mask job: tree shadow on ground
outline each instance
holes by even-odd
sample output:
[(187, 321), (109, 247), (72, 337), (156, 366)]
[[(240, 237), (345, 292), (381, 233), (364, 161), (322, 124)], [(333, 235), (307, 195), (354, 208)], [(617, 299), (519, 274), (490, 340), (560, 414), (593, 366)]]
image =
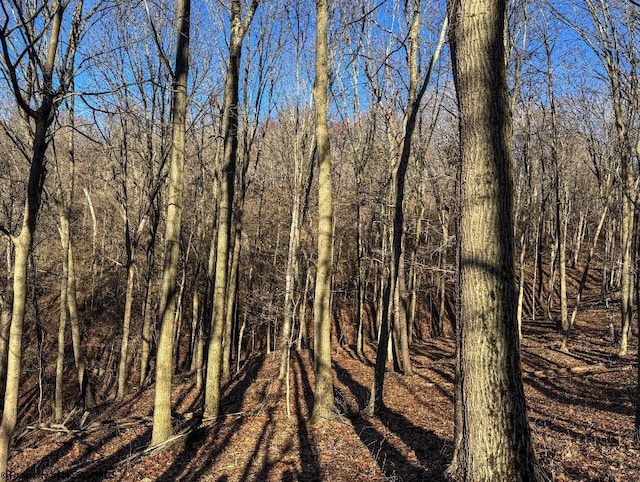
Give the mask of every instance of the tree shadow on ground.
[(533, 377), (527, 377), (526, 384), (536, 390), (549, 399), (566, 406), (577, 405), (585, 406), (598, 411), (609, 412), (632, 417), (634, 412), (633, 403), (635, 390), (629, 387), (609, 386), (592, 381), (583, 379), (579, 382), (574, 381), (571, 377), (562, 377), (563, 383), (550, 378), (540, 379)]
[(300, 352), (294, 351), (294, 359), (298, 369), (293, 372), (299, 374), (294, 379), (294, 398), (296, 401), (297, 433), (302, 470), (290, 473), (291, 480), (306, 481), (318, 480), (320, 476), (319, 460), (316, 448), (311, 439), (308, 424), (308, 420), (313, 401), (313, 393), (308, 372), (304, 363)]
[(176, 480), (199, 480), (224, 450), (235, 433), (241, 429), (243, 421), (241, 417), (230, 422), (224, 420), (225, 414), (233, 414), (241, 411), (247, 392), (264, 364), (265, 356), (261, 355), (246, 363), (241, 373), (227, 385), (221, 401), (221, 416), (218, 422), (212, 427), (201, 426), (202, 418), (202, 393), (195, 401), (191, 408), (195, 414), (191, 421), (184, 421), (178, 431), (186, 434), (182, 446), (177, 452), (174, 463), (158, 478), (158, 482), (172, 482)]
[[(290, 375), (293, 387), (294, 413), (297, 428), (296, 435), (301, 468), (289, 468), (280, 476), (284, 480), (306, 481), (310, 482), (322, 479), (318, 460), (317, 449), (309, 432), (308, 421), (313, 395), (308, 374), (308, 368), (299, 352), (295, 351), (291, 354), (293, 359), (290, 363)], [(270, 410), (256, 443), (255, 449), (251, 455), (240, 480), (273, 480), (273, 471), (282, 460), (285, 454), (293, 450), (295, 443), (295, 439), (289, 439), (283, 446), (279, 447), (277, 455), (271, 454), (269, 448), (278, 434), (277, 422), (274, 410)], [(281, 394), (285, 381), (280, 384), (277, 394)], [(257, 466), (253, 461), (260, 461), (261, 467)]]
[[(91, 480), (92, 474), (105, 474), (147, 443), (150, 439), (150, 428), (131, 442), (123, 444), (116, 453), (104, 458), (101, 454), (101, 448), (118, 440), (120, 427), (117, 420), (111, 419), (112, 411), (118, 409), (133, 412), (137, 398), (129, 396), (119, 403), (102, 404), (87, 412), (82, 416), (82, 411), (74, 410), (70, 412), (62, 425), (66, 429), (60, 429), (58, 433), (46, 435), (46, 432), (26, 431), (18, 435), (16, 449), (23, 450), (31, 445), (30, 439), (39, 445), (44, 437), (53, 446), (58, 447), (45, 456), (41, 457), (19, 475), (20, 479), (31, 480), (37, 477), (44, 477), (53, 480)], [(69, 458), (72, 464), (50, 477), (51, 472), (63, 457)], [(132, 416), (129, 424), (143, 426), (148, 423), (148, 418), (143, 416), (139, 417)]]
[(448, 480), (445, 476), (445, 471), (451, 459), (446, 442), (432, 432), (412, 424), (403, 416), (389, 409), (383, 409), (378, 412), (377, 417), (389, 431), (394, 433), (410, 451), (414, 452), (419, 463), (414, 463), (402, 452), (391, 443), (387, 434), (377, 428), (366, 418), (359, 414), (352, 414), (349, 418), (362, 442), (367, 448), (387, 478), (399, 477), (401, 480), (443, 482)]
[[(81, 463), (75, 465), (62, 472), (58, 472), (52, 480), (61, 481), (79, 481), (102, 480), (113, 472), (117, 466), (126, 461), (131, 455), (149, 444), (151, 437), (151, 428), (149, 427), (131, 442), (121, 446), (118, 450), (108, 457)], [(118, 436), (115, 432), (109, 439), (113, 439)]]
[(422, 480), (437, 481), (446, 481), (445, 472), (451, 461), (452, 454), (451, 445), (431, 431), (427, 430), (412, 423), (403, 415), (387, 408), (379, 412), (378, 417), (387, 428), (398, 436), (406, 446), (411, 448), (415, 453), (422, 466), (428, 468)]
[(345, 368), (336, 363), (334, 367), (338, 378), (352, 393), (358, 402), (358, 412), (349, 414), (348, 417), (362, 442), (368, 449), (387, 478), (398, 477), (402, 480), (421, 480), (437, 482), (446, 481), (445, 471), (451, 461), (451, 454), (447, 442), (439, 437), (433, 432), (413, 424), (404, 416), (388, 408), (384, 408), (378, 411), (377, 418), (381, 421), (385, 428), (397, 436), (408, 450), (414, 452), (419, 464), (412, 463), (406, 455), (388, 441), (388, 436), (379, 429), (374, 426), (368, 418), (362, 415), (362, 410), (365, 406), (369, 396), (370, 390), (355, 380)]
[(201, 480), (203, 476), (217, 460), (220, 455), (230, 442), (234, 434), (242, 429), (242, 419), (237, 419), (229, 424), (218, 423), (213, 427), (196, 427), (189, 432), (185, 439), (181, 449), (176, 455), (175, 462), (156, 480), (160, 482), (173, 482), (177, 480)]
[(242, 371), (224, 387), (224, 393), (221, 402), (221, 409), (222, 413), (227, 414), (236, 413), (240, 411), (242, 407), (248, 390), (254, 382), (256, 377), (262, 368), (265, 362), (266, 355), (261, 354), (250, 360), (246, 360)]
[(74, 440), (68, 440), (63, 443), (57, 448), (38, 460), (26, 470), (19, 475), (18, 478), (25, 481), (32, 480), (42, 477), (42, 473), (46, 467), (68, 454), (73, 448), (74, 444)]

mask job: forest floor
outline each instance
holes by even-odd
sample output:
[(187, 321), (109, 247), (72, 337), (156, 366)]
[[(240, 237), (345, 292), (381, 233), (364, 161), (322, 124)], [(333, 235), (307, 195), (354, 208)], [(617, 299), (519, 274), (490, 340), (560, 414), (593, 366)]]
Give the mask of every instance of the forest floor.
[[(73, 411), (63, 425), (35, 424), (19, 426), (10, 460), (11, 480), (89, 481), (102, 480), (161, 481), (316, 481), (444, 481), (453, 450), (453, 396), (454, 342), (450, 339), (416, 341), (413, 348), (414, 376), (404, 377), (390, 372), (386, 376), (384, 397), (388, 409), (373, 419), (359, 415), (367, 400), (373, 369), (373, 350), (369, 348), (368, 359), (360, 360), (349, 346), (335, 346), (333, 352), (335, 395), (341, 418), (311, 426), (307, 421), (312, 400), (313, 374), (307, 351), (292, 353), (288, 399), (286, 382), (278, 382), (278, 356), (274, 354), (249, 359), (240, 373), (226, 388), (222, 408), (223, 416), (216, 423), (198, 420), (197, 409), (201, 404), (193, 381), (187, 375), (174, 377), (174, 419), (177, 432), (182, 434), (170, 450), (147, 450), (151, 435), (153, 386), (131, 394), (120, 402), (106, 401), (82, 419), (82, 413)], [(571, 340), (569, 355), (559, 351), (561, 337), (547, 321), (524, 324), (523, 359), (524, 380), (536, 454), (554, 481), (640, 481), (640, 447), (633, 442), (634, 404), (637, 384), (636, 341), (634, 337), (627, 357), (620, 358), (609, 336), (607, 315), (614, 309), (594, 304), (581, 313)], [(22, 396), (23, 404), (34, 403)]]

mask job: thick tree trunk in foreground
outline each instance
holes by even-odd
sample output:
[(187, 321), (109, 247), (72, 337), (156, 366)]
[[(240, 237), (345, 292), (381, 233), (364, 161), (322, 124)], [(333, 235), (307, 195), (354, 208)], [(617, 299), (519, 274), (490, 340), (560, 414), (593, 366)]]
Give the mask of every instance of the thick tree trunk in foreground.
[(314, 304), (314, 332), (315, 382), (312, 421), (316, 422), (326, 418), (333, 418), (335, 414), (330, 346), (332, 262), (333, 252), (333, 210), (330, 148), (327, 117), (328, 107), (328, 56), (327, 37), (328, 9), (327, 0), (316, 0), (316, 65), (314, 94), (316, 121), (316, 135), (318, 166), (319, 211), (318, 228), (318, 264), (317, 268)]
[(180, 235), (184, 197), (185, 129), (188, 97), (187, 88), (189, 61), (190, 15), (190, 0), (179, 0), (177, 7), (178, 16), (176, 57), (175, 70), (173, 74), (172, 150), (169, 192), (165, 240), (165, 253), (159, 311), (160, 326), (156, 366), (156, 380), (152, 435), (150, 445), (154, 446), (166, 441), (174, 434), (171, 418), (171, 396), (173, 364), (173, 339), (177, 293), (176, 282), (179, 258)]
[(539, 479), (531, 443), (520, 366), (520, 355), (515, 311), (517, 299), (513, 258), (512, 195), (510, 125), (504, 49), (504, 29), (506, 2), (502, 0), (450, 1), (452, 57), (454, 76), (459, 104), (462, 169), (460, 280), (461, 324), (461, 386), (463, 426), (463, 450), (459, 461), (465, 481), (534, 481)]

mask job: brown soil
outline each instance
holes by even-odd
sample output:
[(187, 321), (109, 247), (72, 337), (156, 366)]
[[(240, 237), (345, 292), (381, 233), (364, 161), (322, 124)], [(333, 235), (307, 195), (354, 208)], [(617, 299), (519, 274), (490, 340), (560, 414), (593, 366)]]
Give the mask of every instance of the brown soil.
[[(453, 415), (453, 343), (452, 339), (417, 341), (412, 352), (416, 374), (410, 378), (391, 373), (386, 376), (385, 399), (388, 409), (377, 418), (365, 418), (359, 414), (367, 399), (372, 372), (372, 348), (367, 360), (359, 360), (350, 346), (336, 346), (333, 353), (336, 402), (341, 418), (312, 425), (307, 422), (312, 398), (313, 376), (307, 352), (293, 353), (287, 403), (287, 383), (277, 381), (278, 357), (274, 354), (249, 359), (236, 379), (226, 387), (223, 402), (224, 417), (216, 423), (199, 420), (197, 409), (200, 405), (193, 381), (186, 375), (174, 377), (175, 428), (181, 435), (169, 449), (149, 451), (153, 397), (153, 386), (132, 394), (120, 402), (106, 402), (90, 412), (84, 422), (79, 411), (73, 412), (63, 425), (24, 425), (19, 428), (9, 464), (14, 480), (86, 481), (103, 480), (159, 481), (370, 481), (396, 480), (411, 481), (443, 481), (452, 453)], [(523, 369), (535, 448), (541, 462), (554, 481), (640, 481), (640, 448), (632, 440), (637, 373), (635, 337), (628, 357), (620, 358), (608, 335), (606, 309), (594, 304), (581, 314), (570, 344), (571, 355), (559, 351), (561, 338), (550, 323), (526, 323), (524, 328)], [(23, 404), (34, 403), (33, 392), (22, 397)]]

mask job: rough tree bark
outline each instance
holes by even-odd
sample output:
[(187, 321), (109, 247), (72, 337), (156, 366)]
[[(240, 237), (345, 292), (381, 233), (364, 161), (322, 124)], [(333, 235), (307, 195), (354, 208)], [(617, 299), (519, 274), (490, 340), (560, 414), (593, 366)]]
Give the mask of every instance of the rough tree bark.
[(331, 308), (330, 304), (331, 294), (333, 247), (333, 209), (331, 167), (331, 157), (327, 117), (328, 111), (328, 48), (327, 44), (328, 8), (328, 0), (316, 0), (316, 37), (315, 82), (313, 94), (315, 105), (315, 121), (318, 169), (318, 262), (317, 266), (314, 305), (314, 362), (315, 382), (313, 408), (311, 420), (315, 422), (335, 416), (331, 358)]
[(464, 481), (532, 481), (541, 479), (532, 449), (520, 367), (520, 356), (515, 310), (517, 301), (513, 255), (513, 236), (510, 123), (504, 49), (506, 0), (454, 0), (449, 2), (453, 72), (459, 106), (462, 167), (461, 173), (460, 268), (461, 337), (460, 374), (463, 429), (462, 450), (458, 460)]

